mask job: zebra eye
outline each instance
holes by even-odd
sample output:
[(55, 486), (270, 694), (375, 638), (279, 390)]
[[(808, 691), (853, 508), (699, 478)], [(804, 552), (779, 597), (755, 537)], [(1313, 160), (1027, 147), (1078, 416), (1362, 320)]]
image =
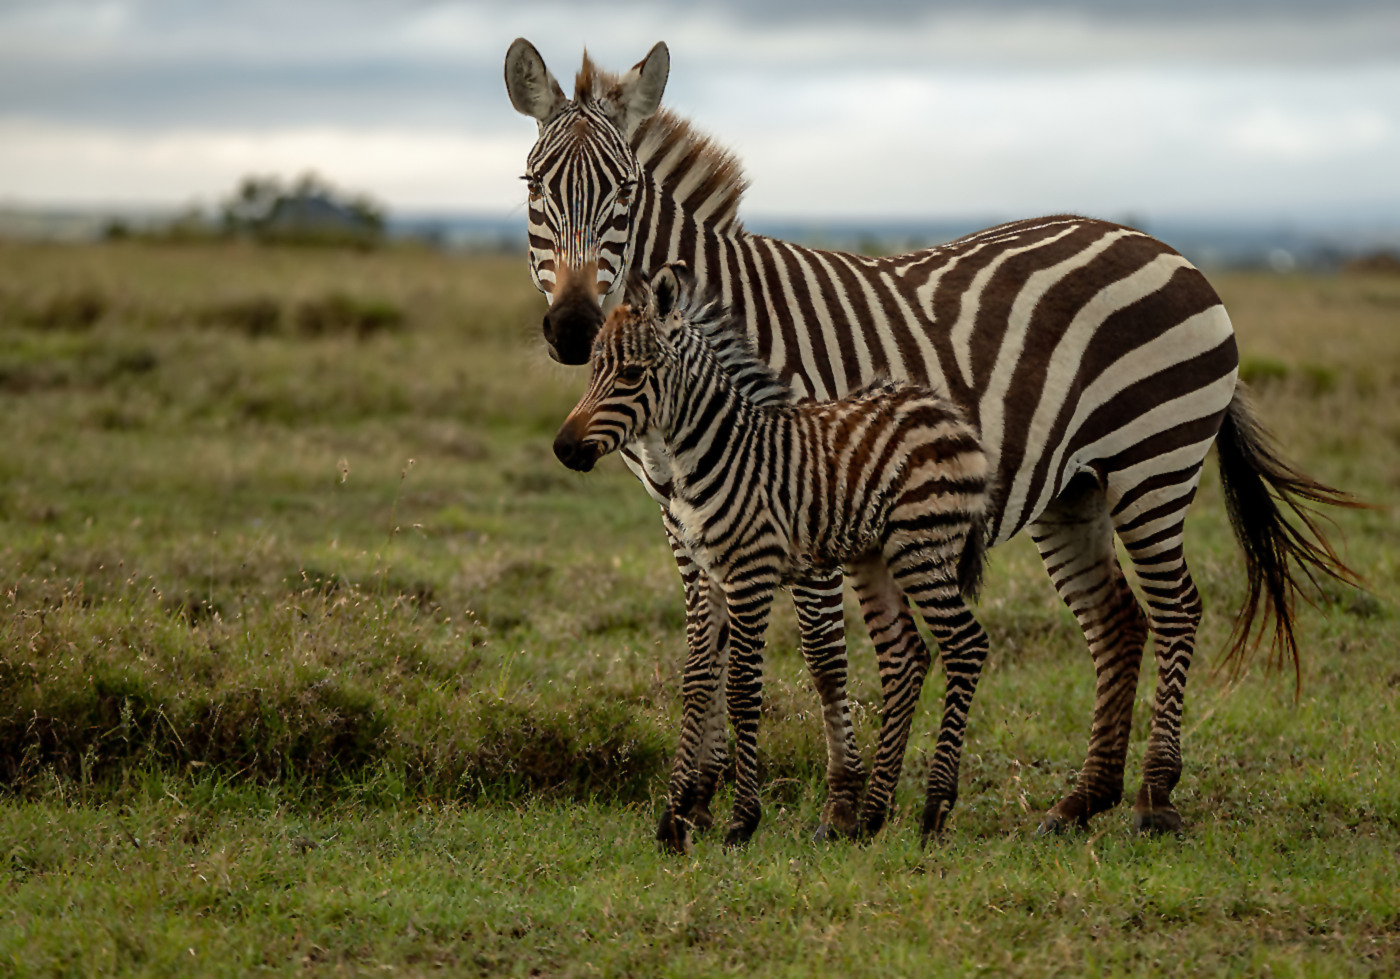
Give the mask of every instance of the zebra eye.
[(629, 365), (620, 369), (618, 373), (618, 379), (624, 383), (629, 385), (638, 384), (644, 379), (646, 373), (645, 368), (633, 365)]
[(540, 199), (542, 195), (542, 183), (539, 177), (527, 174), (520, 179), (526, 181), (528, 194), (531, 201), (536, 201)]
[(616, 204), (621, 207), (625, 207), (630, 206), (636, 186), (636, 181), (628, 181), (619, 186), (615, 200)]

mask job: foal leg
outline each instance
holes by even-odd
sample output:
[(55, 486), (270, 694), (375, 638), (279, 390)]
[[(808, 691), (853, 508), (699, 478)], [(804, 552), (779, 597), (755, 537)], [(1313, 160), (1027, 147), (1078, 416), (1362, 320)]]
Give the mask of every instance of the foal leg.
[(916, 627), (903, 595), (883, 560), (873, 557), (850, 567), (852, 585), (860, 602), (862, 614), (875, 647), (882, 691), (882, 722), (875, 759), (862, 810), (859, 829), (864, 836), (874, 834), (885, 824), (892, 805), (907, 745), (912, 719), (930, 663), (930, 653)]
[(926, 801), (922, 819), (922, 839), (941, 836), (957, 798), (960, 762), (971, 704), (989, 648), (988, 636), (965, 602), (955, 575), (948, 574), (949, 556), (907, 551), (891, 557), (891, 571), (896, 582), (919, 610), (938, 645), (946, 679), (945, 701), (936, 748), (929, 767)]
[(728, 698), (729, 716), (735, 737), (735, 795), (733, 813), (725, 838), (727, 847), (744, 843), (752, 836), (761, 818), (757, 756), (757, 736), (761, 703), (763, 643), (772, 601), (778, 582), (775, 574), (762, 570), (736, 574), (725, 586), (730, 626), (730, 649), (728, 667)]
[(685, 590), (687, 627), (687, 653), (683, 681), (683, 710), (681, 732), (669, 783), (666, 806), (658, 825), (657, 839), (664, 849), (682, 853), (690, 847), (692, 831), (701, 833), (714, 823), (708, 806), (727, 762), (726, 750), (724, 674), (728, 647), (728, 616), (722, 592), (695, 563), (668, 527), (668, 535)]
[(858, 830), (858, 809), (866, 775), (855, 741), (846, 684), (848, 665), (844, 626), (843, 579), (838, 573), (794, 585), (791, 589), (801, 635), (802, 652), (821, 702), (828, 757), (827, 773), (828, 797), (816, 835), (816, 840), (833, 836), (854, 837)]

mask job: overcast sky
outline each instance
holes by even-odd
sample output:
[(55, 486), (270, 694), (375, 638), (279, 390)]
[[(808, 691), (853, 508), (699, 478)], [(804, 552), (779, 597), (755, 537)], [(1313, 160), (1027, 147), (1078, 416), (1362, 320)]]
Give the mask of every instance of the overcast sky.
[(535, 137), (535, 124), (511, 110), (502, 81), (503, 53), (516, 35), (531, 39), (569, 92), (584, 46), (605, 66), (624, 70), (664, 38), (673, 58), (665, 102), (738, 153), (752, 182), (743, 213), (770, 218), (1011, 216), (1068, 210), (1113, 217), (1400, 217), (1400, 3), (1351, 0), (1113, 0), (953, 3), (745, 0), (730, 2), (423, 2), (376, 0), (117, 0), (90, 2), (0, 0), (0, 204), (175, 204), (216, 201), (245, 172), (293, 174), (309, 169), (399, 209), (509, 212), (520, 206), (523, 160)]

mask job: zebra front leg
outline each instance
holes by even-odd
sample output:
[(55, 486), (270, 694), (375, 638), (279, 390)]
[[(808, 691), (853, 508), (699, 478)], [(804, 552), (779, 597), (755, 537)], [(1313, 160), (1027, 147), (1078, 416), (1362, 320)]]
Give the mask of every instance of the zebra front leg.
[(859, 830), (862, 835), (872, 835), (883, 827), (891, 810), (906, 750), (912, 719), (930, 663), (929, 651), (918, 631), (903, 595), (884, 561), (875, 558), (851, 566), (851, 580), (860, 604), (863, 617), (875, 648), (882, 690), (882, 723), (873, 767), (860, 817)]
[(726, 587), (730, 628), (727, 699), (730, 720), (735, 736), (735, 797), (732, 816), (725, 838), (726, 846), (740, 845), (750, 839), (761, 819), (757, 754), (757, 738), (761, 705), (763, 641), (774, 592), (778, 583), (775, 575), (760, 572), (734, 575)]
[(666, 805), (658, 825), (657, 840), (666, 851), (685, 852), (692, 846), (691, 834), (706, 831), (713, 823), (709, 805), (726, 764), (725, 699), (724, 685), (728, 643), (727, 611), (721, 590), (693, 561), (668, 526), (668, 535), (685, 588), (687, 620), (687, 652), (683, 681), (683, 710), (681, 732), (670, 779)]
[(828, 796), (814, 839), (820, 840), (834, 836), (854, 838), (860, 830), (858, 814), (866, 774), (855, 741), (846, 684), (848, 667), (843, 608), (843, 581), (839, 573), (794, 585), (791, 589), (801, 635), (802, 652), (821, 702), (828, 758), (827, 772)]

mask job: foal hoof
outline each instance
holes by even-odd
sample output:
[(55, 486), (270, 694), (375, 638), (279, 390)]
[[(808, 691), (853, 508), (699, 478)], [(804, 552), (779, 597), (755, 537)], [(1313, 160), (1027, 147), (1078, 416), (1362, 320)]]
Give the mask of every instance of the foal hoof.
[(1183, 831), (1183, 820), (1174, 807), (1168, 805), (1142, 810), (1135, 809), (1133, 815), (1133, 829), (1140, 833), (1152, 835), (1164, 835), (1168, 834), (1181, 835)]

